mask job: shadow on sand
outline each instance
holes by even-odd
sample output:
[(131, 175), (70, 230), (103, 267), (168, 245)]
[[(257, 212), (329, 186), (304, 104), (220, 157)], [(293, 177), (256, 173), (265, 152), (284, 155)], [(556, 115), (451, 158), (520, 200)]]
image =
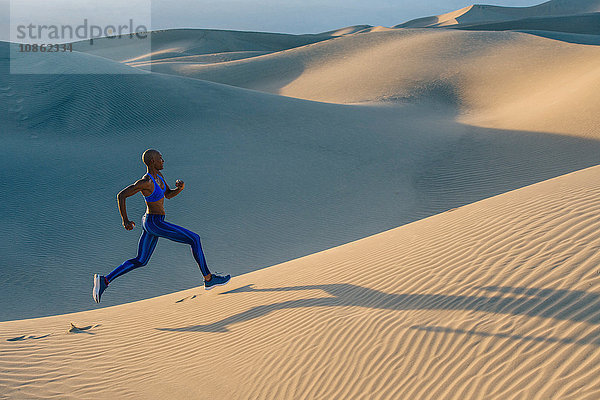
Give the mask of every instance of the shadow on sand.
[[(277, 310), (306, 307), (346, 307), (351, 306), (402, 311), (403, 310), (468, 310), (501, 314), (521, 315), (579, 322), (596, 325), (600, 324), (600, 295), (591, 292), (532, 288), (489, 286), (478, 288), (484, 292), (493, 293), (502, 293), (503, 295), (489, 295), (472, 296), (429, 294), (398, 294), (388, 293), (350, 284), (329, 284), (257, 289), (251, 284), (219, 294), (224, 295), (246, 292), (266, 292), (312, 290), (321, 290), (329, 295), (325, 297), (292, 300), (258, 306), (209, 324), (200, 324), (174, 328), (155, 328), (162, 331), (185, 332), (227, 332), (229, 325), (255, 319)], [(518, 340), (544, 341), (577, 344), (589, 344), (600, 345), (600, 328), (582, 338), (556, 338), (501, 334), (436, 327), (413, 326), (412, 328), (433, 332), (448, 332), (503, 337)], [(507, 294), (515, 295), (508, 298)]]

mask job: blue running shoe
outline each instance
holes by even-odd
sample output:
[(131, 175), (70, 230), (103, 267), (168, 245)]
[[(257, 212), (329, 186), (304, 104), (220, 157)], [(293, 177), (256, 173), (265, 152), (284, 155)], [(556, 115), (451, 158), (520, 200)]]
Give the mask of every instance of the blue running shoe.
[(209, 290), (216, 286), (219, 286), (224, 285), (228, 283), (230, 279), (230, 275), (222, 276), (211, 274), (212, 276), (210, 280), (211, 281), (204, 281), (205, 290)]
[(105, 277), (97, 274), (94, 274), (94, 282), (93, 293), (92, 293), (94, 301), (97, 303), (100, 303), (101, 296), (104, 291), (107, 287), (108, 285), (107, 281)]

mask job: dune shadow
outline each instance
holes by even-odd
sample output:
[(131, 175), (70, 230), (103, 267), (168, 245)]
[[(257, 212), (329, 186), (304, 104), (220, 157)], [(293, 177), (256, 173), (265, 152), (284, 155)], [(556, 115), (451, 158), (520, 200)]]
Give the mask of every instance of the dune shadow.
[(594, 12), (579, 15), (545, 16), (532, 17), (496, 22), (465, 24), (459, 24), (455, 26), (441, 27), (448, 29), (480, 31), (512, 31), (525, 33), (537, 36), (569, 43), (591, 45), (600, 45), (600, 13)]
[(519, 30), (516, 32), (520, 32), (549, 39), (560, 41), (573, 44), (580, 44), (587, 45), (600, 46), (600, 34), (574, 33), (552, 31), (530, 30)]
[[(170, 328), (156, 328), (157, 330), (176, 332), (226, 332), (231, 325), (258, 318), (278, 310), (311, 307), (359, 307), (400, 311), (407, 310), (466, 310), (499, 314), (522, 315), (600, 325), (600, 308), (596, 306), (600, 304), (600, 295), (591, 292), (517, 287), (482, 287), (478, 289), (485, 293), (499, 293), (503, 295), (479, 295), (473, 296), (434, 294), (403, 294), (387, 293), (351, 284), (334, 284), (295, 286), (275, 288), (254, 288), (252, 283), (220, 294), (229, 295), (246, 292), (275, 292), (313, 290), (325, 292), (328, 296), (292, 300), (257, 306), (212, 323)], [(568, 343), (588, 343), (596, 345), (600, 344), (600, 333), (595, 333), (580, 339), (563, 338), (563, 339), (513, 335), (505, 335), (505, 337), (524, 340), (543, 340)], [(434, 331), (441, 328), (415, 327), (419, 329)], [(483, 334), (474, 331), (469, 333)]]

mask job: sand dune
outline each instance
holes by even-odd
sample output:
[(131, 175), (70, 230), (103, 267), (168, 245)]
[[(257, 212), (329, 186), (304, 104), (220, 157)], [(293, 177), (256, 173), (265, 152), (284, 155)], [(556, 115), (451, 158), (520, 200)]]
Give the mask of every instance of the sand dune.
[(507, 30), (528, 30), (547, 31), (582, 34), (589, 35), (600, 35), (600, 12), (576, 15), (526, 18), (522, 19), (508, 21), (479, 24), (461, 24), (452, 27), (457, 29), (498, 31)]
[[(210, 65), (161, 63), (151, 71), (175, 74), (310, 100), (343, 103), (394, 101), (404, 103), (427, 101), (441, 102), (453, 109), (461, 122), (490, 128), (538, 131), (592, 137), (600, 121), (594, 107), (600, 100), (600, 75), (595, 67), (600, 61), (600, 47), (579, 45), (519, 32), (474, 32), (447, 30), (415, 30), (411, 29), (369, 33), (343, 37), (309, 46), (248, 59)], [(576, 112), (578, 119), (570, 118)]]
[(596, 0), (552, 0), (538, 5), (527, 7), (510, 7), (476, 4), (454, 11), (440, 15), (420, 18), (416, 19), (394, 26), (396, 28), (448, 27), (455, 25), (463, 25), (497, 22), (513, 20), (533, 17), (567, 15), (588, 13), (600, 11), (600, 1)]
[[(75, 53), (17, 55), (11, 66), (34, 75), (9, 74), (8, 43), (0, 42), (0, 130), (3, 134), (0, 183), (6, 193), (25, 187), (17, 196), (5, 196), (0, 246), (0, 398), (399, 399), (599, 399), (599, 312), (600, 122), (600, 36), (594, 33), (598, 1), (553, 0), (534, 7), (514, 8), (476, 5), (444, 15), (408, 22), (414, 29), (358, 25), (313, 35), (181, 29), (153, 32), (152, 49), (108, 39), (77, 43)], [(162, 150), (167, 181), (186, 180), (186, 191), (167, 203), (168, 220), (199, 232), (211, 271), (233, 274), (230, 285), (208, 292), (199, 288), (201, 277), (185, 245), (161, 241), (149, 264), (112, 282), (98, 309), (91, 299), (91, 275), (108, 272), (135, 253), (139, 231), (124, 232), (116, 210), (114, 194), (143, 174), (138, 155), (149, 146)], [(142, 198), (129, 200), (129, 216), (137, 223), (143, 211)]]
[(312, 34), (300, 35), (254, 32), (200, 29), (171, 29), (152, 31), (150, 35), (151, 45), (151, 53), (148, 52), (146, 39), (137, 39), (134, 35), (131, 39), (127, 34), (121, 37), (96, 39), (92, 42), (87, 40), (73, 43), (73, 49), (79, 51), (104, 57), (121, 62), (138, 62), (164, 58), (248, 51), (274, 52), (321, 41), (343, 34), (342, 32), (334, 31), (321, 34)]
[[(548, 178), (596, 164), (600, 149), (593, 132), (584, 137), (583, 133), (569, 130), (565, 136), (532, 131), (505, 131), (457, 123), (456, 99), (451, 89), (423, 76), (421, 96), (409, 101), (362, 105), (328, 104), (280, 96), (176, 76), (150, 74), (98, 56), (74, 53), (72, 58), (41, 54), (34, 64), (50, 72), (71, 69), (70, 62), (101, 68), (141, 72), (136, 74), (82, 75), (2, 75), (0, 113), (5, 136), (4, 171), (19, 169), (20, 174), (7, 174), (2, 181), (8, 187), (19, 186), (24, 178), (37, 189), (6, 201), (14, 212), (1, 217), (6, 234), (17, 231), (2, 246), (3, 263), (10, 266), (0, 295), (7, 303), (0, 320), (93, 308), (88, 287), (90, 274), (111, 269), (133, 255), (139, 232), (125, 233), (120, 225), (113, 195), (142, 174), (138, 155), (149, 146), (159, 147), (167, 159), (167, 180), (186, 179), (186, 192), (168, 204), (170, 220), (200, 232), (211, 268), (237, 275), (354, 240), (456, 207)], [(148, 268), (135, 271), (135, 277), (118, 282), (119, 288), (103, 304), (112, 305), (172, 292), (179, 288), (192, 287), (200, 277), (186, 248), (162, 241)], [(58, 280), (50, 301), (40, 298), (29, 299), (22, 285), (42, 285), (47, 276), (58, 272), (65, 277)], [(142, 198), (130, 201), (130, 216), (140, 221)], [(20, 204), (42, 204), (47, 197), (56, 200), (42, 208), (26, 208)], [(359, 49), (363, 38), (377, 38), (382, 32), (355, 36)], [(78, 222), (64, 217), (65, 203)], [(414, 40), (427, 39), (420, 32), (413, 32)], [(468, 39), (469, 32), (449, 32)], [(333, 39), (350, 48), (344, 37)], [(358, 74), (369, 91), (370, 81)], [(426, 66), (415, 58), (413, 68)], [(182, 258), (174, 266), (172, 253)], [(111, 166), (107, 173), (98, 164)], [(358, 93), (362, 89), (350, 80)]]
[[(195, 65), (200, 63), (205, 64), (211, 64), (249, 58), (271, 53), (268, 51), (237, 51), (233, 52), (226, 52), (189, 56), (176, 56), (170, 57), (166, 56), (162, 53), (153, 53), (154, 60), (134, 61), (127, 62), (127, 65), (147, 70), (151, 70), (151, 66), (162, 64), (190, 64)], [(160, 55), (160, 58), (155, 58)]]
[[(532, 183), (598, 163), (598, 62), (600, 47), (578, 45), (522, 33), (413, 29), (354, 34), (266, 55), (208, 65), (187, 64), (193, 77), (255, 89), (249, 90), (184, 77), (155, 74), (91, 54), (75, 53), (69, 58), (45, 55), (32, 64), (53, 73), (84, 65), (112, 75), (38, 76), (2, 75), (0, 85), (2, 129), (6, 130), (4, 167), (7, 172), (16, 166), (23, 172), (4, 177), (7, 187), (19, 185), (24, 175), (38, 188), (10, 204), (18, 211), (1, 219), (8, 232), (20, 232), (1, 248), (9, 280), (0, 297), (23, 298), (22, 285), (36, 285), (59, 266), (74, 278), (62, 280), (52, 301), (22, 299), (3, 309), (3, 319), (81, 310), (89, 294), (86, 286), (90, 273), (114, 267), (132, 254), (138, 235), (123, 235), (114, 206), (114, 194), (141, 174), (138, 156), (148, 146), (160, 147), (167, 158), (168, 179), (187, 178), (188, 188), (169, 208), (174, 222), (200, 231), (212, 268), (236, 275), (331, 247)], [(149, 268), (122, 282), (123, 290), (106, 299), (107, 306), (191, 287), (199, 276), (186, 257), (174, 272), (157, 281), (154, 275), (172, 264), (169, 253), (187, 254), (174, 244), (163, 243)], [(64, 201), (75, 215), (87, 216), (75, 230), (61, 215)], [(95, 158), (113, 166), (117, 157), (120, 168), (99, 179)], [(16, 203), (38, 204), (51, 193), (58, 202), (33, 212)], [(191, 44), (194, 32), (176, 32), (171, 37)], [(141, 202), (131, 201), (133, 219), (142, 212)], [(75, 202), (69, 189), (76, 183), (82, 191)], [(59, 159), (53, 166), (46, 156), (49, 147)], [(39, 256), (51, 251), (65, 255), (51, 260)], [(79, 304), (57, 294), (71, 292)], [(167, 57), (156, 69), (171, 68)], [(40, 274), (23, 276), (33, 266)], [(87, 269), (80, 268), (91, 259), (96, 263)], [(189, 57), (219, 57), (225, 53)]]
[(357, 25), (353, 26), (349, 26), (344, 28), (338, 29), (333, 30), (321, 33), (320, 35), (332, 36), (333, 37), (346, 35), (355, 33), (374, 28), (373, 26), (369, 25)]
[(208, 293), (196, 288), (134, 303), (92, 311), (35, 319), (0, 323), (0, 382), (8, 398), (173, 398), (306, 399), (325, 398), (382, 399), (401, 398), (436, 399), (465, 398), (592, 399), (600, 396), (600, 386), (596, 378), (600, 367), (598, 324), (600, 320), (599, 272), (600, 168), (594, 167), (488, 199), (335, 248), (237, 277), (226, 287)]

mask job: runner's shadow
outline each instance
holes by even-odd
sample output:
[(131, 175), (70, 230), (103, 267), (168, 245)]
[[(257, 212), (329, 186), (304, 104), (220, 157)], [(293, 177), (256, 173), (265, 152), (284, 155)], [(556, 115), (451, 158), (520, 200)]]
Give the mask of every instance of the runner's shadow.
[(597, 328), (590, 333), (580, 338), (568, 337), (537, 336), (531, 335), (524, 335), (505, 333), (492, 333), (484, 331), (447, 328), (448, 327), (434, 326), (421, 326), (417, 325), (409, 328), (411, 329), (434, 333), (459, 334), (484, 337), (492, 337), (523, 341), (567, 344), (580, 345), (586, 345), (591, 344), (596, 346), (600, 346), (600, 329)]
[(591, 292), (515, 287), (484, 287), (476, 288), (484, 292), (502, 293), (502, 296), (491, 296), (479, 295), (473, 296), (430, 294), (398, 294), (381, 292), (376, 290), (350, 284), (333, 284), (297, 286), (274, 288), (254, 288), (252, 283), (220, 294), (227, 295), (249, 292), (316, 291), (326, 292), (328, 296), (292, 300), (257, 306), (212, 323), (170, 328), (155, 328), (162, 331), (188, 332), (192, 331), (215, 332), (227, 332), (230, 325), (258, 318), (276, 310), (312, 307), (363, 307), (377, 309), (400, 310), (470, 310), (484, 312), (549, 318), (594, 324), (600, 324), (600, 295)]

